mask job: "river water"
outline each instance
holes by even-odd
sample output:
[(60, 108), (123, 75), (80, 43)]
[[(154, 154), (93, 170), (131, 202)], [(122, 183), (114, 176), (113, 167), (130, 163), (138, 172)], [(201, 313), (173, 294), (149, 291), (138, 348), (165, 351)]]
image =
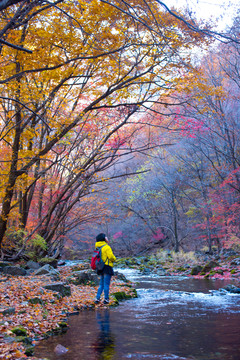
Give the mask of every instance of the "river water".
[[(136, 359), (147, 360), (151, 359), (172, 360), (240, 360), (240, 295), (228, 294), (223, 294), (219, 289), (228, 283), (221, 280), (207, 280), (173, 276), (165, 277), (141, 276), (131, 269), (123, 273), (132, 281), (138, 281), (137, 286), (138, 298), (125, 301), (115, 308), (103, 308), (96, 311), (83, 311), (78, 315), (69, 317), (69, 329), (66, 334), (52, 337), (39, 343), (36, 347), (35, 356), (56, 360), (113, 360)], [(69, 350), (64, 354), (56, 354), (56, 348), (60, 344)]]

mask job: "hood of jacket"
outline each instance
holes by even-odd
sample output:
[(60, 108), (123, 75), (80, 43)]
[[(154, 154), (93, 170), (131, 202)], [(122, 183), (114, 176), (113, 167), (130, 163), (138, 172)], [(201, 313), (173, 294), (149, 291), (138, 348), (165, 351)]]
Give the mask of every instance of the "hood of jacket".
[(98, 248), (104, 245), (106, 245), (108, 244), (104, 241), (99, 241), (95, 243), (95, 248)]

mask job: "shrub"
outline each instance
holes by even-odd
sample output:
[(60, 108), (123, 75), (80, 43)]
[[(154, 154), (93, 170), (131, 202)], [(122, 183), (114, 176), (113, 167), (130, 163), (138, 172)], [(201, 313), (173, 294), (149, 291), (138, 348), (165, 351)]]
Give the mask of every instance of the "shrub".
[(182, 251), (182, 250), (178, 252), (172, 251), (161, 250), (157, 252), (156, 257), (160, 262), (187, 262), (196, 263), (197, 261), (197, 259), (193, 251), (187, 252)]

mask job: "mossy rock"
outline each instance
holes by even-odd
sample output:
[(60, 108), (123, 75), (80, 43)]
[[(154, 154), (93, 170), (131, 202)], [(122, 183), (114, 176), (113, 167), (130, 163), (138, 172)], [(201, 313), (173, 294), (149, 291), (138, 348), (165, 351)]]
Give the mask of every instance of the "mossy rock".
[(133, 298), (137, 298), (138, 297), (137, 290), (136, 289), (132, 289), (133, 294), (132, 297)]
[(40, 265), (43, 266), (48, 264), (49, 265), (55, 268), (57, 268), (58, 259), (57, 261), (57, 259), (45, 257), (46, 258), (41, 258), (39, 261)]
[[(46, 334), (51, 336), (53, 335), (57, 335), (62, 334), (66, 332), (68, 328), (68, 324), (64, 321), (58, 323), (58, 327), (57, 327), (53, 329), (48, 331)], [(73, 313), (69, 313), (69, 315), (75, 315), (79, 314), (79, 312), (75, 312)]]
[(44, 305), (44, 302), (41, 298), (35, 297), (30, 299), (27, 301), (31, 304), (36, 305), (37, 304)]
[(194, 266), (191, 271), (191, 275), (198, 275), (201, 271), (202, 273), (203, 267), (199, 265), (198, 265), (196, 266)]
[(217, 271), (212, 270), (209, 272), (209, 276), (215, 276), (213, 275), (217, 274)]
[(16, 336), (15, 339), (16, 342), (24, 342), (26, 337), (27, 336)]
[(203, 267), (202, 271), (206, 273), (209, 272), (214, 268), (220, 265), (215, 261), (211, 261), (209, 262)]
[(15, 341), (18, 342), (23, 342), (24, 344), (31, 345), (32, 343), (32, 339), (26, 336), (16, 336)]
[(24, 328), (20, 326), (18, 327), (16, 327), (11, 330), (12, 332), (13, 333), (17, 336), (26, 336), (27, 334), (27, 330)]
[(187, 269), (181, 266), (176, 269), (178, 272), (185, 272)]
[(34, 348), (35, 350), (34, 346), (31, 346), (27, 347), (25, 351), (25, 355), (29, 356), (33, 356), (34, 352)]
[(133, 296), (126, 294), (126, 293), (122, 291), (123, 292), (117, 292), (112, 294), (116, 299), (116, 300), (120, 301), (128, 299), (129, 299)]
[(68, 326), (67, 322), (61, 321), (63, 322), (59, 322), (58, 324), (60, 328), (62, 333), (63, 333), (67, 332)]

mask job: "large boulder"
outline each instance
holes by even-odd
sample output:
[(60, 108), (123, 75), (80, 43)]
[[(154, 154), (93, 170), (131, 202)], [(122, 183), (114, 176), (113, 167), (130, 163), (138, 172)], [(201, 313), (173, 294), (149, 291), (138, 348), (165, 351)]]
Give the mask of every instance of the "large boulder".
[(26, 263), (26, 268), (32, 270), (36, 270), (42, 267), (41, 266), (39, 263), (38, 263), (34, 261), (30, 260)]
[(34, 275), (45, 275), (59, 277), (60, 275), (60, 273), (51, 266), (52, 265), (47, 264), (43, 266), (39, 269), (34, 272)]
[(77, 285), (85, 285), (89, 283), (95, 286), (99, 284), (99, 279), (97, 274), (90, 270), (90, 271), (83, 270), (81, 271), (76, 271), (74, 272), (72, 277), (68, 278), (68, 282)]
[(230, 284), (229, 284), (225, 286), (224, 285), (223, 289), (231, 293), (238, 294), (240, 294), (240, 288), (234, 285)]
[(6, 266), (4, 267), (2, 272), (5, 274), (7, 274), (15, 276), (25, 276), (27, 272), (26, 271), (26, 270), (18, 266)]
[(40, 261), (39, 262), (41, 266), (48, 265), (52, 266), (53, 268), (57, 268), (58, 260), (54, 258), (47, 257), (40, 259)]
[(206, 273), (210, 271), (214, 268), (220, 265), (215, 261), (212, 260), (210, 261), (203, 267), (202, 272), (202, 273)]
[(45, 284), (47, 285), (43, 286), (44, 288), (52, 291), (57, 292), (63, 297), (67, 296), (71, 296), (71, 290), (70, 286), (65, 284), (61, 282), (57, 282), (55, 283)]
[(200, 265), (196, 265), (198, 266), (194, 266), (191, 271), (191, 275), (197, 275), (202, 271), (203, 267)]

